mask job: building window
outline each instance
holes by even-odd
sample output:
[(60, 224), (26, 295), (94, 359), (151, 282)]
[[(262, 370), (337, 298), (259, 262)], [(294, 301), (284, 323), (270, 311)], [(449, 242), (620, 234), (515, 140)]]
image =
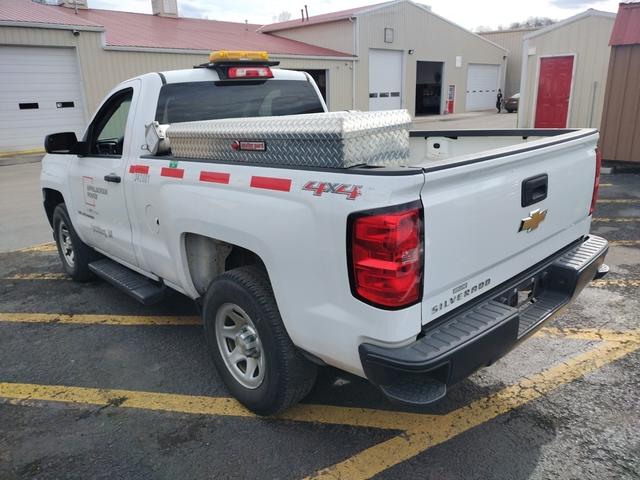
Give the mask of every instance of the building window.
[(394, 32), (393, 28), (384, 28), (384, 42), (387, 43), (393, 43), (394, 39)]
[(35, 102), (31, 102), (33, 103), (19, 103), (19, 109), (23, 110), (28, 109), (37, 109), (39, 108), (39, 104)]

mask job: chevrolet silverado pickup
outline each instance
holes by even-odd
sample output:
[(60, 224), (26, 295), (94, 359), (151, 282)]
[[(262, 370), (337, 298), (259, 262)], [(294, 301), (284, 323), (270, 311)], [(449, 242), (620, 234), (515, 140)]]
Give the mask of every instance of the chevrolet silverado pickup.
[[(352, 119), (385, 119), (368, 112), (330, 112), (308, 73), (280, 69), (264, 55), (217, 52), (201, 68), (145, 74), (119, 84), (105, 97), (80, 140), (71, 132), (47, 135), (41, 177), (44, 206), (65, 272), (78, 282), (100, 276), (144, 304), (161, 301), (170, 288), (191, 298), (200, 305), (207, 344), (215, 366), (233, 396), (259, 415), (278, 413), (302, 399), (313, 386), (318, 366), (329, 365), (368, 379), (389, 399), (420, 406), (442, 399), (448, 387), (500, 358), (566, 307), (592, 279), (606, 274), (607, 241), (589, 233), (599, 185), (600, 159), (596, 149), (596, 129), (522, 130), (399, 131), (408, 148), (395, 155), (380, 138), (380, 124), (359, 140), (374, 156), (385, 149), (384, 161), (339, 167), (320, 164), (303, 153), (326, 147), (305, 137), (307, 130), (290, 131), (283, 141), (266, 138), (265, 129), (289, 120), (313, 125)], [(182, 133), (221, 131), (221, 148), (211, 150), (204, 135), (193, 134), (186, 155)], [(343, 145), (336, 155), (356, 155)]]

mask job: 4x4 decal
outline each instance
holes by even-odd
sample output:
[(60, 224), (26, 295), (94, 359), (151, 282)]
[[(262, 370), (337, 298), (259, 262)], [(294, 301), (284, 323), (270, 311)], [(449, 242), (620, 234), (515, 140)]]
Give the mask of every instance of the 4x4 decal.
[(361, 193), (362, 185), (357, 185), (337, 183), (314, 181), (309, 181), (301, 188), (306, 191), (312, 191), (314, 196), (320, 196), (324, 193), (340, 194), (345, 195), (347, 200), (355, 200)]

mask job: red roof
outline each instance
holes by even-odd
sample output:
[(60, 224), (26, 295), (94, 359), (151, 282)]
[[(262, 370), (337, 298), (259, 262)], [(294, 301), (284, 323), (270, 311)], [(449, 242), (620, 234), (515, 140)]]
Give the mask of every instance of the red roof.
[(613, 29), (610, 42), (611, 46), (625, 45), (640, 44), (640, 2), (634, 3), (620, 3)]
[(0, 21), (11, 22), (38, 23), (58, 25), (84, 26), (87, 27), (100, 28), (100, 26), (78, 16), (73, 15), (73, 12), (66, 8), (45, 6), (28, 0), (0, 0)]
[(308, 26), (308, 25), (332, 22), (351, 18), (364, 11), (395, 2), (391, 1), (370, 5), (324, 14), (310, 16), (308, 20), (302, 21), (302, 17), (284, 22), (275, 23), (263, 26), (260, 30), (262, 32), (271, 32), (288, 29)]
[(307, 56), (328, 56), (351, 57), (349, 54), (263, 33), (257, 31), (260, 25), (187, 18), (170, 18), (144, 14), (95, 9), (81, 9), (77, 15), (70, 8), (37, 4), (29, 0), (0, 0), (0, 21), (22, 22), (79, 26), (104, 27), (107, 46), (209, 51), (214, 50), (266, 50), (273, 54), (283, 54)]

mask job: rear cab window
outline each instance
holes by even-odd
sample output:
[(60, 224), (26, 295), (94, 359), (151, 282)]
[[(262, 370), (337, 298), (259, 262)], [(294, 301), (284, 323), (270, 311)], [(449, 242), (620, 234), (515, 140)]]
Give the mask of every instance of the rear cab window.
[(161, 87), (155, 119), (162, 124), (219, 119), (321, 113), (324, 109), (315, 89), (309, 82), (296, 80), (269, 80), (267, 81), (252, 81), (234, 82), (212, 81), (191, 82), (167, 84)]

